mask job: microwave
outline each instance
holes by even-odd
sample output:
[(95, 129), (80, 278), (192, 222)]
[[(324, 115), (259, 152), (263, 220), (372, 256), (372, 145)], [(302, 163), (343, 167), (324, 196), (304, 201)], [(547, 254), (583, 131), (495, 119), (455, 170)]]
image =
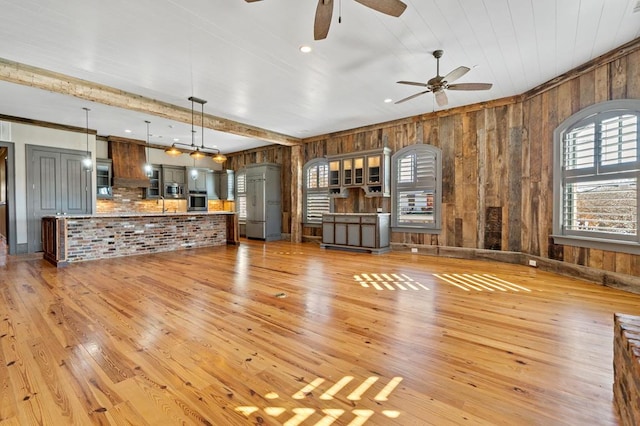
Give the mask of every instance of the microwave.
[(187, 199), (188, 199), (187, 208), (188, 211), (208, 211), (208, 197), (206, 192), (189, 192)]
[(172, 182), (174, 183), (166, 183), (164, 186), (164, 198), (184, 198), (184, 185), (178, 183)]

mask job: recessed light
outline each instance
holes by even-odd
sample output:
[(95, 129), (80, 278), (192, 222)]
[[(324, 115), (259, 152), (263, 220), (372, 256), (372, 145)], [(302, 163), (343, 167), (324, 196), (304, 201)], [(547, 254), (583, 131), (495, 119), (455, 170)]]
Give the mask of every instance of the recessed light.
[(383, 101), (386, 103), (391, 103), (393, 100), (391, 98), (387, 98)]
[(298, 49), (303, 53), (309, 53), (313, 50), (312, 49), (310, 46), (306, 45), (303, 45)]
[(178, 142), (181, 140), (178, 138), (174, 138), (173, 140), (174, 142)]
[(129, 129), (125, 129), (125, 133), (131, 133), (133, 132)]

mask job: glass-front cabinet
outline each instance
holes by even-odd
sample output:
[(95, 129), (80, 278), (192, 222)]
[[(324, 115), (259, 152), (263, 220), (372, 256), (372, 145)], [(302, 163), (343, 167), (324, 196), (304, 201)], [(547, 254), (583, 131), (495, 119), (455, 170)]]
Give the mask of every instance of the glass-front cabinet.
[(161, 166), (157, 165), (152, 165), (152, 170), (151, 175), (149, 178), (149, 187), (145, 189), (145, 198), (150, 199), (155, 199), (159, 198), (162, 193), (162, 171)]
[(341, 160), (337, 159), (338, 160), (329, 160), (329, 191), (330, 195), (336, 196), (340, 195), (342, 186), (341, 183)]
[(96, 198), (112, 198), (112, 161), (109, 159), (96, 159)]
[(391, 149), (386, 148), (356, 153), (358, 154), (348, 154), (329, 156), (329, 192), (332, 197), (343, 197), (348, 195), (348, 188), (362, 188), (368, 197), (386, 197), (390, 196), (390, 161)]

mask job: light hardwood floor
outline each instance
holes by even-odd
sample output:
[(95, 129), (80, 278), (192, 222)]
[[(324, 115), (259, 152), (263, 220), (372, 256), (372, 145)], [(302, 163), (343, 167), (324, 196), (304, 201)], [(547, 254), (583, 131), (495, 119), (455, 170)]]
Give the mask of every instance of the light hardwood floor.
[(614, 312), (640, 315), (640, 296), (521, 266), (440, 258), (404, 253), (373, 255), (321, 249), (315, 243), (261, 242), (243, 240), (240, 245), (81, 263), (58, 269), (37, 258), (0, 260), (0, 425), (108, 425), (321, 425), (612, 425), (618, 423), (612, 403), (612, 328)]

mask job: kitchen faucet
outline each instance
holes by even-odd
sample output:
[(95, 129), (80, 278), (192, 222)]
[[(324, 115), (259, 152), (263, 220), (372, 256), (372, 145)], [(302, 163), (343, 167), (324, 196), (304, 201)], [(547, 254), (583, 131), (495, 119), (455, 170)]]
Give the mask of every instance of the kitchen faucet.
[(165, 209), (165, 199), (164, 197), (160, 195), (159, 197), (162, 201), (162, 213), (164, 213), (168, 211), (168, 209)]

